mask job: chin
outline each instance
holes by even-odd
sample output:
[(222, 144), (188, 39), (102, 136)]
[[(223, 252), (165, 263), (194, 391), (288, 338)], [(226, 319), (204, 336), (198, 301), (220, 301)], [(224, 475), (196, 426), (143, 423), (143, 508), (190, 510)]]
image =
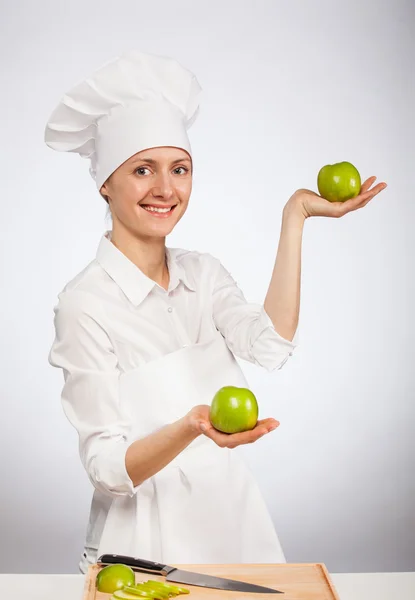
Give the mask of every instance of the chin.
[(140, 219), (139, 227), (143, 232), (144, 230), (146, 235), (157, 237), (164, 237), (170, 234), (176, 226), (181, 219), (184, 213), (179, 213), (166, 219), (159, 219), (155, 217), (153, 222), (144, 222)]
[(137, 233), (146, 237), (158, 238), (162, 239), (169, 235), (173, 230), (176, 224), (176, 222), (173, 224), (161, 224), (151, 227), (139, 227)]

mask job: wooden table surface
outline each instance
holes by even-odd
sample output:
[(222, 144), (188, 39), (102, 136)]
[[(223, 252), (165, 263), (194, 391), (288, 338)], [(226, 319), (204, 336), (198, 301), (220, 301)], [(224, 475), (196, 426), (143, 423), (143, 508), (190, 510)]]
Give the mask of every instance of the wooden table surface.
[[(209, 598), (219, 600), (263, 600), (271, 598), (285, 600), (340, 600), (329, 574), (324, 564), (303, 564), (287, 564), (244, 564), (228, 565), (224, 564), (214, 565), (174, 565), (184, 570), (256, 584), (284, 592), (283, 594), (238, 592), (182, 584), (190, 590), (190, 596), (181, 596), (190, 600), (205, 600)], [(110, 600), (111, 595), (101, 593), (96, 591), (96, 577), (102, 566), (94, 565), (89, 570), (84, 593), (84, 600)], [(164, 578), (145, 573), (136, 572), (136, 583), (150, 579), (158, 579), (164, 582)]]
[[(415, 600), (415, 572), (380, 572), (378, 573), (332, 573), (331, 577), (339, 594), (341, 600)], [(34, 600), (81, 600), (84, 591), (85, 577), (80, 574), (8, 574), (0, 574), (0, 588), (4, 598), (18, 598)]]

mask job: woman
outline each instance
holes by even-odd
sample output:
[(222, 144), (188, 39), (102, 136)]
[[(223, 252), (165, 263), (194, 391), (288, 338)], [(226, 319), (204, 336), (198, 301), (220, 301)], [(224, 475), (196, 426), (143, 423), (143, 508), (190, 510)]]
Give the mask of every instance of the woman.
[(166, 247), (166, 238), (186, 212), (192, 188), (193, 160), (186, 131), (197, 117), (200, 88), (195, 76), (172, 59), (130, 51), (108, 63), (66, 94), (48, 120), (45, 137), (47, 145), (57, 150), (77, 152), (91, 161), (90, 171), (112, 214), (112, 229), (103, 235), (95, 259), (64, 287), (55, 310), (55, 339), (48, 358), (52, 365), (63, 369), (65, 381), (62, 393), (63, 409), (79, 435), (81, 459), (94, 488), (85, 549), (80, 565), (82, 573), (103, 553), (126, 554), (166, 563), (286, 562), (283, 551), (256, 483), (238, 454), (230, 452), (238, 445), (252, 443), (280, 425), (274, 418), (260, 420), (253, 431), (228, 436), (215, 430), (209, 422), (209, 405), (216, 391), (224, 385), (248, 386), (234, 356), (248, 360), (270, 371), (281, 368), (296, 347), (294, 338), (299, 318), (301, 245), (304, 222), (310, 216), (338, 217), (367, 204), (386, 184), (371, 188), (375, 178), (366, 180), (358, 197), (342, 204), (330, 203), (308, 190), (297, 190), (284, 206), (278, 253), (264, 306), (248, 303), (228, 271), (212, 255)]

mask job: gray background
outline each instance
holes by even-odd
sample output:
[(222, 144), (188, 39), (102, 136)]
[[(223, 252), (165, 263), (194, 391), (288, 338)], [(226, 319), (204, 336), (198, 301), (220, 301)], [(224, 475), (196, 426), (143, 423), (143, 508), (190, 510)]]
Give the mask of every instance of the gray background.
[(212, 252), (232, 273), (250, 301), (263, 302), (277, 251), (282, 207), (297, 187), (316, 189), (316, 175), (322, 165), (347, 159), (355, 164), (365, 178), (374, 173), (390, 187), (364, 209), (340, 219), (309, 219), (304, 230), (300, 348), (280, 372), (269, 374), (248, 364), (242, 365), (260, 402), (262, 415), (279, 418), (281, 427), (255, 445), (241, 450), (256, 474), (289, 562), (325, 562), (331, 572), (415, 570), (415, 468), (413, 339), (414, 171), (414, 3), (401, 1), (318, 1), (170, 2), (46, 1), (34, 3), (20, 0), (4, 4), (0, 28), (2, 169), (1, 182), (1, 393), (2, 416), (1, 451), (0, 571), (7, 572), (76, 572), (88, 515), (91, 487), (78, 458), (76, 433), (65, 419), (60, 404), (63, 375), (48, 365), (47, 356), (53, 337), (53, 309), (59, 290), (94, 257), (98, 241), (106, 228), (105, 205), (88, 173), (88, 163), (75, 155), (55, 153), (43, 144), (43, 131), (48, 116), (63, 93), (109, 59), (130, 47), (175, 57), (196, 74), (204, 91), (200, 116), (189, 133), (195, 160), (194, 188), (188, 213), (168, 240), (168, 245)]

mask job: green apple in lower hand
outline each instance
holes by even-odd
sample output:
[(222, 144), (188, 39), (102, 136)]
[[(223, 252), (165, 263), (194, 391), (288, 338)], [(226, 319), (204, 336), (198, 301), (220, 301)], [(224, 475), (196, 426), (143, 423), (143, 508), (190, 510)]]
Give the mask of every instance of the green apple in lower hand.
[(320, 195), (325, 199), (332, 202), (343, 202), (355, 197), (359, 194), (361, 187), (361, 179), (360, 174), (356, 167), (349, 162), (344, 161), (331, 165), (327, 165), (321, 168), (318, 174), (317, 183)]
[(247, 388), (231, 386), (224, 386), (215, 395), (212, 401), (210, 411), (210, 421), (214, 428), (219, 431), (230, 434), (237, 433), (254, 429), (258, 420), (258, 404), (255, 395)]

